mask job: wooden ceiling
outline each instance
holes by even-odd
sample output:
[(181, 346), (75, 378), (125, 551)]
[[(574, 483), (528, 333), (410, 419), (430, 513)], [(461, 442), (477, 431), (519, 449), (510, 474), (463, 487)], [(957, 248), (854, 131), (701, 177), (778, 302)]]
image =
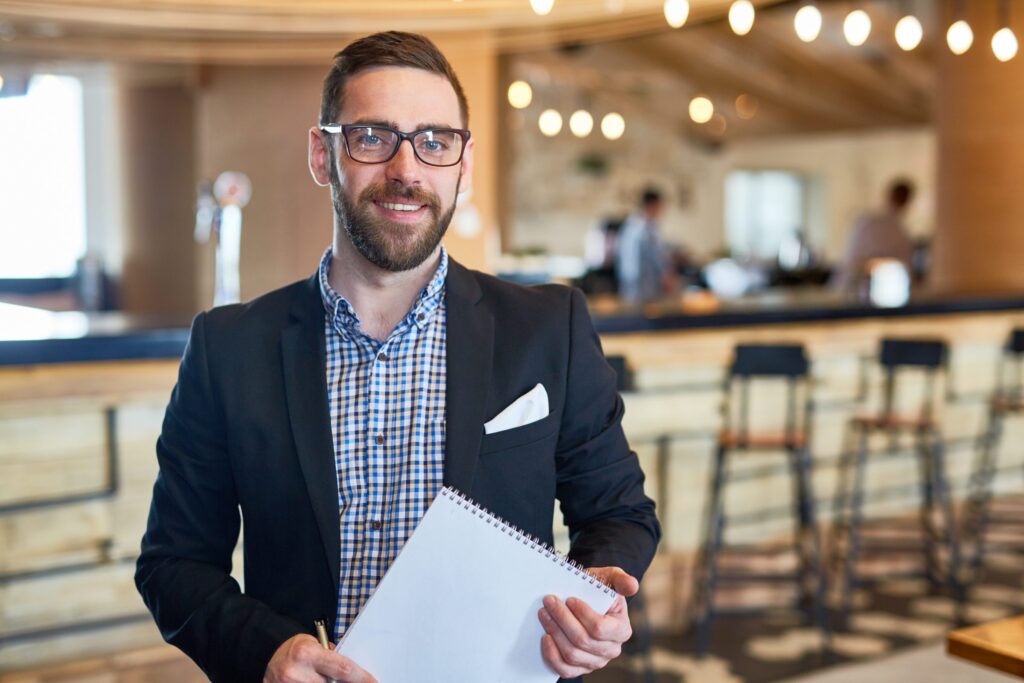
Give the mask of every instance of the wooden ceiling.
[[(936, 20), (932, 13), (919, 14), (925, 25), (926, 41), (911, 53), (900, 50), (892, 38), (900, 7), (895, 2), (858, 2), (869, 11), (875, 27), (866, 46), (851, 48), (841, 35), (842, 20), (849, 7), (846, 3), (821, 3), (825, 27), (817, 40), (806, 45), (795, 36), (792, 17), (799, 4), (785, 2), (759, 11), (754, 29), (746, 36), (736, 36), (724, 20), (711, 20), (676, 31), (664, 27), (645, 35), (571, 49), (553, 49), (515, 56), (509, 73), (539, 83), (538, 101), (547, 96), (557, 108), (561, 102), (593, 102), (599, 111), (602, 102), (622, 111), (657, 119), (684, 134), (713, 145), (732, 139), (802, 132), (846, 130), (926, 124), (931, 121), (935, 75), (934, 60)], [(693, 124), (686, 111), (691, 97), (705, 95), (715, 103), (716, 119), (708, 124)], [(746, 110), (735, 101), (745, 95)]]
[[(379, 30), (412, 30), (451, 38), (471, 33), (489, 32), (500, 50), (510, 52), (570, 42), (592, 42), (642, 35), (666, 26), (662, 11), (663, 0), (556, 0), (552, 12), (543, 18), (534, 14), (528, 0), (0, 0), (0, 51), (24, 55), (174, 62), (237, 63), (322, 63), (325, 51), (334, 52), (345, 39)], [(731, 0), (691, 0), (691, 23), (723, 16)], [(755, 0), (762, 7), (778, 0)]]

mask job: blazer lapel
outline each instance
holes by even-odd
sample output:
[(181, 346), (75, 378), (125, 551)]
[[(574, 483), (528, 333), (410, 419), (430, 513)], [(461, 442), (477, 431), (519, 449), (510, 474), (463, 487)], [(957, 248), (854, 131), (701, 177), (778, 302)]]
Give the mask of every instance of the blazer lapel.
[(298, 456), (325, 552), (337, 593), (340, 559), (339, 519), (337, 478), (328, 406), (325, 372), (326, 354), (323, 327), (324, 314), (315, 274), (293, 299), (291, 310), (291, 324), (282, 331), (282, 349), (287, 405)]
[(494, 321), (492, 315), (481, 302), (482, 292), (473, 274), (454, 261), (450, 261), (446, 285), (447, 296), (446, 445), (444, 483), (468, 494), (471, 488), (483, 431), (485, 405), (489, 387), (493, 358)]

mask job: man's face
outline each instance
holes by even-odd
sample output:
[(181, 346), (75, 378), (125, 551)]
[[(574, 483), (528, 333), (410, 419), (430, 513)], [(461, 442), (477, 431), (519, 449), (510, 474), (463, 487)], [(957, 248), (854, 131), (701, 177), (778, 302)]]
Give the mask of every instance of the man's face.
[[(434, 254), (451, 220), (461, 181), (467, 188), (472, 161), (472, 140), (467, 147), (460, 165), (449, 167), (433, 167), (418, 160), (409, 141), (403, 141), (396, 155), (387, 163), (365, 164), (354, 161), (348, 155), (341, 135), (321, 137), (323, 143), (333, 146), (334, 164), (325, 154), (322, 162), (328, 175), (336, 217), (359, 253), (371, 263), (384, 270), (399, 272), (417, 267)], [(418, 69), (402, 67), (378, 67), (355, 74), (346, 84), (338, 124), (362, 123), (382, 125), (406, 132), (435, 127), (463, 128), (457, 97), (451, 84), (442, 76)], [(311, 169), (319, 183), (315, 144), (311, 138)]]

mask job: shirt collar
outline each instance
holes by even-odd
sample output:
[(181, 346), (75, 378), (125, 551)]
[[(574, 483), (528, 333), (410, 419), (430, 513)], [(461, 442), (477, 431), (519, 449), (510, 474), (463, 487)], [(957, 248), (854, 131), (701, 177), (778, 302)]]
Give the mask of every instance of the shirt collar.
[[(330, 267), (333, 261), (333, 246), (328, 246), (321, 259), (318, 271), (320, 291), (325, 311), (338, 333), (351, 332), (359, 332), (360, 321), (352, 305), (329, 284)], [(442, 245), (440, 252), (440, 262), (434, 275), (420, 294), (406, 318), (397, 326), (395, 332), (404, 332), (413, 323), (421, 329), (427, 326), (443, 300), (449, 260), (446, 248)]]

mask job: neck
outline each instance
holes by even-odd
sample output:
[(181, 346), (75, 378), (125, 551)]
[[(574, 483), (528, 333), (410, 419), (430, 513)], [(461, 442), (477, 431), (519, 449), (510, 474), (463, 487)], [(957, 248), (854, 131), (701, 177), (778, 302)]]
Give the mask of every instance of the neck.
[(342, 230), (336, 230), (333, 245), (333, 256), (329, 276), (329, 284), (351, 304), (360, 320), (364, 332), (381, 341), (386, 340), (397, 325), (409, 313), (423, 289), (434, 275), (440, 262), (440, 245), (422, 264), (411, 270), (400, 272), (388, 271), (368, 262), (354, 247)]

